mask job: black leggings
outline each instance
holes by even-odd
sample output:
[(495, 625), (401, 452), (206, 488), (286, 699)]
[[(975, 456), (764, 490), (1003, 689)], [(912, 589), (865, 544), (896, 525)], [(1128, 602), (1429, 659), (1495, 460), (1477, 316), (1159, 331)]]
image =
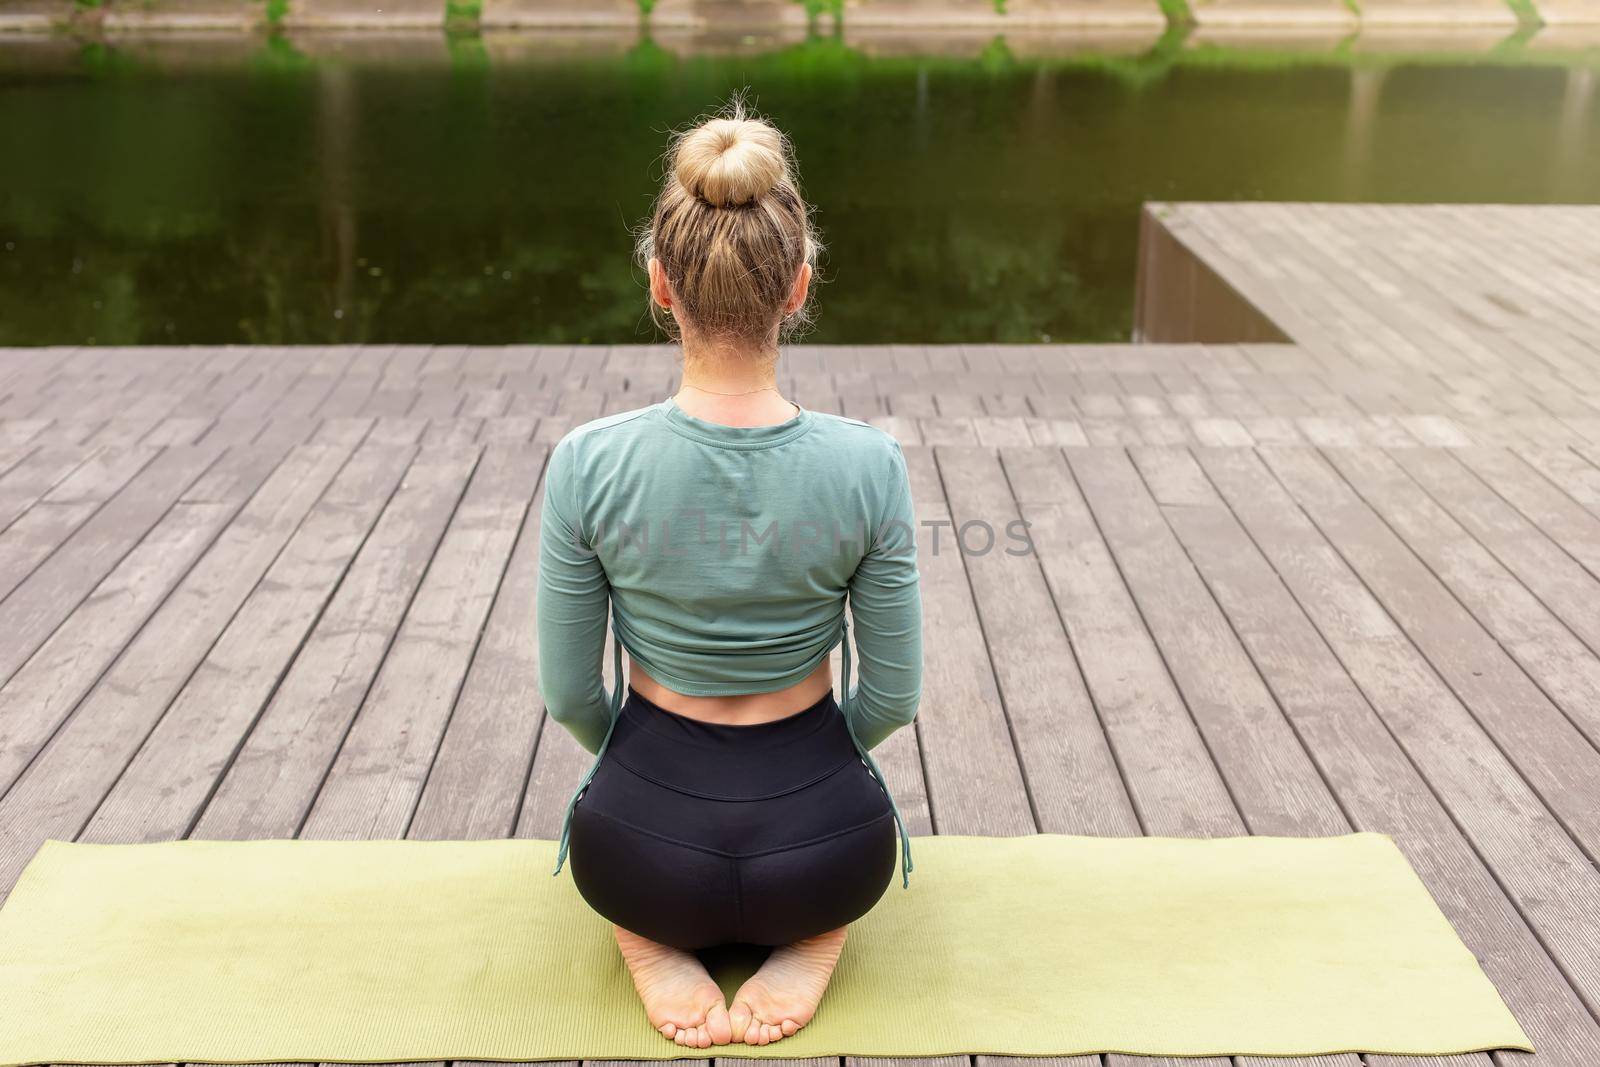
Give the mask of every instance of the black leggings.
[(893, 875), (897, 856), (895, 827), (888, 797), (854, 747), (841, 712), (831, 694), (805, 710), (773, 722), (742, 726), (711, 724), (668, 712), (630, 690), (596, 774), (573, 811), (569, 859), (576, 887), (590, 906), (611, 922), (658, 943), (691, 950), (732, 943), (778, 946), (830, 931), (862, 917), (881, 896)]

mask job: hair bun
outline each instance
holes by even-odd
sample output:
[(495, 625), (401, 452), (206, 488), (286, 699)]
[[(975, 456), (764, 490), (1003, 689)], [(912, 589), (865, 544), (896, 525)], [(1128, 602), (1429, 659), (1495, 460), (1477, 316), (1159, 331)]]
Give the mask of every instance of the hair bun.
[(760, 120), (737, 118), (717, 118), (704, 123), (683, 137), (674, 156), (674, 171), (677, 181), (687, 192), (716, 207), (731, 207), (750, 203), (769, 192), (787, 177), (783, 137), (775, 128)]

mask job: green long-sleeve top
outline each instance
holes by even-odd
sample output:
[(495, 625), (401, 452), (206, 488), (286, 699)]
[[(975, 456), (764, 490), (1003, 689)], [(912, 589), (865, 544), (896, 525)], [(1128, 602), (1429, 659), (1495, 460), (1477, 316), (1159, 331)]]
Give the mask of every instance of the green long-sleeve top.
[[(571, 812), (598, 765), (623, 699), (622, 651), (664, 686), (685, 695), (741, 695), (781, 690), (806, 678), (836, 645), (843, 643), (842, 711), (864, 761), (888, 791), (869, 750), (915, 717), (921, 686), (921, 614), (913, 507), (904, 456), (895, 438), (863, 422), (802, 409), (786, 423), (757, 427), (732, 427), (697, 419), (670, 400), (589, 422), (560, 439), (546, 469), (541, 517), (538, 610), (540, 681), (546, 709), (597, 758), (568, 805), (556, 870), (564, 863)], [(609, 605), (613, 634), (615, 689), (606, 691), (601, 674)], [(852, 688), (846, 600), (855, 624), (860, 681)], [(908, 841), (896, 807), (902, 842), (903, 878), (911, 868)]]

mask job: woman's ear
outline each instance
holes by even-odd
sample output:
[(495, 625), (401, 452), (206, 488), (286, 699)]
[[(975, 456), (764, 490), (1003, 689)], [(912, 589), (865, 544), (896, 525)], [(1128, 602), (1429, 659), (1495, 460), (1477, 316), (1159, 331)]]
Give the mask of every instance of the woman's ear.
[(803, 306), (807, 298), (812, 269), (810, 263), (803, 263), (784, 309), (785, 315), (793, 314)]
[(664, 309), (670, 310), (672, 305), (672, 293), (664, 269), (656, 258), (651, 257), (647, 264), (649, 276), (651, 298), (658, 305)]

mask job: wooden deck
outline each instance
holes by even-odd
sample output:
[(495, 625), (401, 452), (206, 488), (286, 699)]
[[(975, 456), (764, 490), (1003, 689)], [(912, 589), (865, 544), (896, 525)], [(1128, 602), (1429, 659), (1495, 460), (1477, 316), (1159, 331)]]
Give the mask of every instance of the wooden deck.
[[(1356, 828), (1393, 834), (1540, 1048), (1536, 1067), (1600, 1064), (1600, 285), (1600, 210), (1185, 207), (1160, 209), (1172, 240), (1292, 340), (1286, 344), (790, 349), (784, 382), (805, 405), (875, 420), (905, 442), (924, 521), (1030, 521), (1038, 555), (966, 554), (923, 538), (928, 692), (918, 724), (885, 743), (884, 764), (915, 833), (1332, 834)], [(0, 356), (0, 894), (46, 837), (117, 843), (178, 838), (551, 837), (585, 760), (574, 741), (542, 720), (536, 687), (535, 565), (540, 468), (551, 443), (578, 421), (660, 399), (675, 377), (667, 348), (370, 347), (18, 350)], [(1489, 1056), (1411, 1062), (1489, 1067)], [(1359, 1067), (1350, 1054), (1303, 1063)], [(1095, 1056), (1049, 1067), (1100, 1067)]]

